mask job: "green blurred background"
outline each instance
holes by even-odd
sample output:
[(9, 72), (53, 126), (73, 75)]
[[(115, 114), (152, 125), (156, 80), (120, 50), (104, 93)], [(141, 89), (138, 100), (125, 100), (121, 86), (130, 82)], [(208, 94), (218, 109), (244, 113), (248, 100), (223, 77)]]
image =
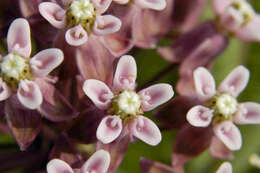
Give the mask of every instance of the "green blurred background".
[[(232, 39), (227, 49), (217, 60), (213, 70), (213, 74), (218, 84), (234, 67), (240, 64), (244, 64), (251, 72), (250, 82), (246, 89), (239, 97), (239, 101), (251, 101), (260, 102), (260, 43), (256, 43), (246, 44), (236, 39)], [(140, 157), (144, 157), (170, 165), (172, 145), (177, 131), (168, 131), (163, 133), (163, 140), (158, 146), (154, 147), (148, 145), (142, 142), (138, 142), (130, 145), (127, 154), (117, 172), (118, 173), (127, 173), (140, 172), (139, 159)], [(239, 127), (243, 137), (243, 145), (241, 150), (234, 153), (235, 159), (231, 161), (234, 173), (255, 173), (260, 172), (260, 170), (249, 165), (248, 160), (249, 154), (256, 153), (260, 155), (260, 125), (244, 125)], [(138, 76), (137, 81), (139, 85), (141, 85), (169, 64), (165, 61), (153, 50), (142, 50), (136, 54), (136, 58), (138, 67)], [(214, 173), (222, 161), (212, 158), (208, 150), (188, 163), (185, 167), (186, 173)], [(1, 135), (0, 133), (0, 154), (9, 151), (6, 146), (13, 145), (15, 142), (11, 136)], [(173, 71), (159, 81), (162, 82), (167, 82), (175, 86), (177, 78), (177, 71)], [(210, 1), (208, 4), (200, 20), (202, 21), (215, 17), (210, 8)], [(251, 1), (256, 11), (260, 12), (260, 0), (253, 0)], [(19, 173), (23, 170), (16, 170), (11, 173)], [(151, 117), (151, 113), (147, 113), (146, 115)]]

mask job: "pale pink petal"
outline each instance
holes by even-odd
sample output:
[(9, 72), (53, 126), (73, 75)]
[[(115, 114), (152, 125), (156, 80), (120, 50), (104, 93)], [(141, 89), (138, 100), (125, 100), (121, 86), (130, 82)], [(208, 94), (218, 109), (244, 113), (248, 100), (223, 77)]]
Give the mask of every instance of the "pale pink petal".
[(128, 0), (113, 0), (113, 2), (120, 4), (126, 4), (130, 1)]
[(242, 139), (240, 131), (231, 121), (226, 121), (219, 124), (215, 125), (213, 129), (216, 136), (231, 150), (238, 150), (241, 148), (242, 144)]
[(65, 38), (68, 44), (72, 46), (79, 46), (85, 43), (85, 41), (86, 43), (88, 39), (88, 35), (87, 33), (81, 25), (78, 25), (74, 27), (67, 30), (65, 36)]
[(59, 49), (54, 48), (50, 48), (42, 51), (38, 53), (30, 60), (30, 64), (33, 71), (33, 74), (38, 77), (43, 77), (47, 75), (58, 66), (62, 63), (64, 57), (63, 52)]
[(214, 114), (213, 115), (213, 110), (210, 109), (206, 107), (200, 105), (196, 105), (198, 106), (195, 106), (188, 111), (187, 116), (186, 118), (188, 122), (192, 125), (196, 127), (208, 127), (211, 122), (212, 118)]
[(220, 140), (216, 137), (214, 136), (211, 141), (210, 148), (209, 147), (210, 153), (211, 155), (216, 158), (221, 159), (233, 159), (234, 157), (231, 150), (227, 148), (227, 146)]
[(214, 12), (218, 15), (222, 15), (228, 6), (234, 1), (236, 0), (214, 0), (212, 1), (212, 5)]
[(104, 35), (111, 34), (116, 32), (120, 29), (122, 24), (120, 19), (114, 16), (110, 15), (104, 15), (102, 16), (97, 16), (96, 19), (95, 24), (94, 22), (93, 30), (96, 35)]
[(47, 168), (47, 173), (73, 173), (73, 171), (71, 167), (67, 163), (62, 160), (58, 159), (55, 159), (51, 160), (49, 163), (48, 161)]
[(109, 167), (110, 163), (110, 156), (108, 152), (104, 150), (98, 150), (88, 159), (82, 167), (81, 170), (82, 173), (106, 173)]
[(9, 28), (7, 37), (8, 49), (9, 53), (16, 53), (20, 55), (25, 57), (29, 57), (31, 53), (31, 47), (30, 28), (29, 24), (26, 19), (20, 18), (13, 21)]
[(172, 86), (168, 84), (156, 84), (144, 89), (139, 92), (138, 93), (142, 100), (142, 109), (145, 111), (149, 111), (162, 104), (166, 102), (172, 98), (174, 94), (174, 92)]
[(43, 2), (39, 4), (39, 11), (42, 16), (51, 24), (55, 27), (60, 29), (65, 28), (66, 24), (66, 11), (59, 6), (58, 4), (50, 2)]
[(219, 92), (228, 93), (234, 96), (235, 97), (237, 97), (245, 88), (246, 87), (249, 80), (249, 76), (250, 76), (248, 69), (243, 66), (238, 66), (225, 78), (219, 86), (218, 90)]
[(240, 124), (260, 124), (260, 104), (258, 103), (250, 102), (247, 102), (239, 104), (239, 110), (235, 116), (235, 120), (234, 118), (235, 123)]
[(244, 26), (239, 29), (236, 33), (236, 38), (237, 36), (240, 40), (249, 42), (251, 41), (255, 41), (259, 42), (260, 40), (260, 32), (259, 34), (260, 26), (260, 15), (256, 14), (255, 15), (250, 22), (249, 22)]
[(216, 173), (232, 173), (233, 171), (232, 170), (232, 166), (229, 162), (226, 162), (222, 163), (220, 167), (218, 169)]
[(10, 97), (10, 96), (12, 93), (11, 89), (7, 86), (7, 85), (2, 79), (1, 77), (0, 80), (0, 101), (3, 101)]
[(140, 6), (140, 7), (145, 8), (156, 10), (164, 10), (162, 9), (166, 8), (166, 0), (134, 0), (134, 2)]
[(113, 86), (116, 90), (121, 91), (127, 89), (135, 90), (135, 84), (137, 73), (137, 68), (135, 60), (132, 56), (128, 55), (124, 55), (119, 59), (115, 73), (113, 81)]
[(105, 116), (107, 117), (103, 118), (99, 125), (97, 129), (96, 136), (97, 134), (97, 139), (101, 141), (102, 143), (107, 144), (113, 142), (120, 134), (122, 130), (123, 126), (122, 121), (119, 116)]
[(88, 79), (90, 80), (86, 80), (83, 85), (83, 90), (85, 93), (99, 109), (106, 109), (109, 105), (111, 100), (114, 96), (113, 94), (107, 85), (101, 81), (93, 79)]
[(92, 0), (92, 3), (94, 3), (98, 13), (101, 14), (105, 12), (106, 12), (106, 11), (109, 7), (112, 1), (113, 0)]
[(151, 120), (143, 116), (137, 116), (131, 123), (130, 121), (129, 127), (130, 131), (132, 134), (134, 136), (148, 144), (154, 146), (160, 143), (160, 142), (162, 138), (161, 133), (159, 129), (155, 123)]
[(21, 80), (19, 84), (18, 91), (17, 90), (17, 95), (19, 100), (23, 105), (24, 106), (30, 109), (35, 109), (39, 107), (43, 101), (43, 99), (41, 91), (38, 85), (34, 82), (27, 80)]
[(204, 101), (209, 99), (215, 95), (216, 94), (215, 81), (213, 77), (209, 71), (206, 68), (202, 67), (198, 67), (198, 68), (194, 70), (193, 74), (195, 89), (197, 94), (200, 99)]

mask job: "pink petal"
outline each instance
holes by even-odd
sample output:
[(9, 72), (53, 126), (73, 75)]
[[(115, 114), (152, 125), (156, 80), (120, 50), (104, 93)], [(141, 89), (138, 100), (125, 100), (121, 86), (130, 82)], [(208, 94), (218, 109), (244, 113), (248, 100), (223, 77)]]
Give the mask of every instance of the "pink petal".
[(232, 170), (232, 166), (229, 162), (226, 162), (222, 163), (220, 167), (218, 169), (216, 173), (232, 173), (233, 171)]
[(101, 173), (106, 173), (109, 167), (110, 163), (110, 156), (108, 152), (104, 150), (98, 150), (88, 159), (82, 167), (81, 170), (82, 173)]
[(213, 0), (212, 5), (214, 12), (218, 15), (222, 15), (228, 6), (234, 1), (236, 0)]
[(51, 24), (55, 27), (60, 29), (65, 28), (66, 24), (66, 11), (59, 6), (58, 4), (50, 2), (43, 2), (39, 4), (39, 11), (42, 16)]
[(30, 64), (33, 71), (33, 74), (38, 77), (43, 77), (47, 75), (58, 66), (62, 63), (64, 57), (63, 52), (59, 49), (54, 48), (50, 48), (42, 51), (38, 53), (30, 60)]
[(98, 13), (101, 14), (105, 12), (106, 12), (110, 5), (112, 1), (113, 0), (92, 0), (92, 3), (94, 3)]
[(110, 102), (110, 101), (114, 96), (113, 94), (107, 85), (101, 81), (93, 79), (88, 79), (90, 80), (86, 80), (83, 85), (83, 90), (85, 93), (99, 109), (105, 109), (109, 106)]
[(27, 80), (23, 80), (21, 81), (20, 81), (17, 93), (18, 98), (21, 103), (26, 107), (30, 109), (35, 109), (39, 107), (43, 101), (43, 99), (41, 91), (38, 85), (34, 82)]
[(122, 121), (119, 116), (105, 116), (107, 117), (103, 118), (98, 127), (96, 133), (98, 141), (99, 139), (102, 143), (106, 144), (110, 143), (116, 139), (120, 134), (122, 130), (123, 126)]
[(248, 23), (244, 26), (239, 29), (236, 33), (236, 38), (237, 36), (240, 40), (249, 42), (251, 41), (255, 41), (259, 42), (260, 40), (260, 36), (259, 32), (260, 28), (260, 15), (256, 14), (255, 15), (249, 23)]
[(250, 102), (247, 102), (239, 104), (239, 110), (235, 116), (235, 120), (234, 118), (235, 123), (240, 124), (260, 124), (260, 104), (258, 103)]
[(115, 73), (113, 81), (113, 86), (116, 90), (121, 91), (127, 89), (135, 90), (135, 84), (137, 73), (137, 68), (135, 60), (132, 56), (128, 55), (124, 55), (119, 59)]
[(220, 92), (232, 94), (235, 97), (237, 97), (245, 88), (246, 87), (249, 80), (249, 76), (250, 76), (248, 69), (243, 66), (238, 66), (225, 78), (219, 86), (218, 91)]
[(211, 141), (210, 150), (210, 154), (214, 157), (220, 159), (233, 159), (234, 157), (231, 150), (228, 149), (225, 144), (216, 137), (214, 136)]
[(13, 21), (9, 28), (7, 37), (8, 49), (9, 53), (13, 52), (23, 56), (25, 57), (29, 57), (31, 53), (31, 45), (30, 32), (30, 28), (29, 24), (26, 19), (20, 18)]
[(242, 144), (242, 139), (241, 134), (238, 128), (230, 121), (226, 121), (216, 125), (215, 126), (213, 129), (216, 136), (231, 150), (238, 150), (241, 148)]
[(1, 101), (5, 100), (11, 96), (12, 92), (5, 82), (1, 79), (3, 78), (0, 78), (0, 101)]
[(85, 41), (86, 43), (88, 39), (88, 35), (87, 33), (81, 25), (78, 25), (66, 31), (65, 38), (68, 44), (72, 46), (79, 46), (85, 43)]
[(128, 0), (113, 0), (113, 2), (120, 4), (126, 4), (130, 1)]
[(146, 143), (150, 145), (154, 146), (160, 143), (161, 139), (162, 139), (160, 130), (159, 129), (155, 123), (151, 120), (143, 116), (139, 116), (135, 118), (129, 125), (130, 132), (136, 137)]
[(134, 0), (135, 3), (139, 5), (139, 6), (143, 8), (147, 8), (155, 10), (164, 10), (162, 9), (166, 8), (166, 0)]
[(138, 93), (142, 100), (142, 109), (145, 111), (149, 111), (162, 104), (166, 102), (172, 98), (174, 94), (174, 92), (171, 85), (167, 84), (156, 84), (144, 89), (139, 92)]
[(114, 33), (120, 30), (122, 24), (120, 19), (114, 16), (110, 15), (104, 15), (102, 16), (97, 16), (96, 19), (95, 24), (94, 22), (93, 30), (96, 35), (105, 35), (109, 34)]
[(187, 116), (187, 121), (192, 125), (196, 127), (208, 127), (211, 122), (213, 115), (213, 110), (210, 109), (206, 107), (199, 105), (197, 106), (195, 106), (188, 111)]
[(198, 95), (201, 100), (207, 100), (214, 96), (216, 94), (215, 81), (213, 77), (209, 71), (206, 68), (202, 67), (198, 67), (198, 68), (194, 70), (193, 75), (195, 88)]
[(55, 159), (51, 160), (49, 163), (48, 161), (47, 168), (47, 173), (73, 173), (73, 171), (71, 167), (65, 162), (59, 159)]

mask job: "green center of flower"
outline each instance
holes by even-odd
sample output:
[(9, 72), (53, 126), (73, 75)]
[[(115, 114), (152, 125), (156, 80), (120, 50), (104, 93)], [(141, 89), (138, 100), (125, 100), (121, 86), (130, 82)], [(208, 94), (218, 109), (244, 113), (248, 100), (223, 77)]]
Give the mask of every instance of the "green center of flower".
[(237, 0), (233, 2), (230, 9), (229, 9), (232, 14), (241, 25), (245, 25), (249, 22), (250, 22), (253, 17), (255, 13), (253, 8), (252, 7), (247, 1), (243, 0)]
[(1, 59), (0, 66), (1, 72), (1, 76), (4, 82), (6, 82), (9, 87), (13, 90), (17, 90), (20, 80), (22, 80), (26, 79), (31, 80), (32, 78), (32, 76), (29, 61), (28, 59), (16, 54), (12, 53), (10, 53)]
[(229, 94), (218, 94), (213, 97), (213, 98), (210, 102), (209, 108), (210, 107), (213, 111), (214, 109), (214, 122), (220, 122), (226, 120), (232, 120), (234, 114), (237, 112), (238, 108), (238, 103), (236, 99), (237, 98), (235, 98)]
[(72, 27), (77, 25), (81, 25), (84, 29), (89, 30), (92, 26), (93, 25), (96, 18), (96, 10), (94, 4), (89, 0), (74, 0), (69, 7), (66, 12), (66, 19), (67, 25), (68, 27)]
[(141, 99), (137, 93), (133, 91), (129, 90), (125, 90), (121, 92), (112, 99), (111, 106), (109, 110), (109, 113), (113, 115), (119, 115), (120, 117), (123, 121), (127, 121), (132, 119), (136, 116), (142, 114), (141, 105)]

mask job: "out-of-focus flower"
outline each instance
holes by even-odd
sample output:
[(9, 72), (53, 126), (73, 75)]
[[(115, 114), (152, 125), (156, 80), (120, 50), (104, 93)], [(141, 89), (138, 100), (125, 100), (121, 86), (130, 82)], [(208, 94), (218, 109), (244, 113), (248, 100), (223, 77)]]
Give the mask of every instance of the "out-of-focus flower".
[(80, 169), (72, 169), (71, 166), (62, 160), (58, 159), (54, 159), (50, 161), (47, 165), (47, 173), (81, 173), (79, 172), (86, 173), (93, 173), (91, 172), (100, 173), (106, 173), (108, 169), (110, 162), (110, 156), (108, 152), (104, 150), (98, 150), (84, 163)]
[(258, 155), (255, 153), (254, 153), (250, 155), (248, 159), (249, 164), (259, 169), (260, 169), (260, 159), (259, 155)]
[[(135, 4), (140, 7), (143, 8), (147, 9), (160, 10), (164, 10), (162, 9), (166, 8), (167, 3), (165, 2), (168, 0), (156, 0), (152, 1), (148, 0), (133, 0), (134, 4)], [(125, 4), (129, 3), (130, 0), (111, 0), (114, 2), (120, 4)]]
[(253, 8), (247, 0), (213, 0), (213, 9), (215, 12), (217, 16), (218, 23), (221, 27), (221, 29), (228, 32), (232, 34), (238, 38), (244, 41), (260, 41), (260, 35), (258, 31), (259, 31), (260, 27), (260, 16), (255, 12)]
[(83, 87), (85, 93), (99, 109), (106, 110), (108, 116), (104, 117), (97, 130), (97, 138), (105, 144), (111, 143), (121, 135), (121, 137), (127, 135), (138, 138), (143, 141), (151, 145), (157, 145), (161, 140), (161, 133), (157, 126), (149, 119), (143, 116), (142, 117), (143, 111), (149, 111), (166, 102), (173, 96), (173, 90), (171, 86), (167, 84), (157, 84), (142, 90), (137, 93), (134, 91), (137, 72), (136, 62), (133, 57), (127, 55), (121, 57), (118, 62), (113, 81), (113, 85), (111, 89), (103, 82), (93, 79), (86, 80)]
[(121, 21), (117, 17), (110, 15), (101, 15), (105, 13), (110, 4), (109, 0), (102, 1), (94, 0), (74, 0), (64, 9), (56, 3), (50, 2), (44, 2), (40, 3), (39, 7), (39, 11), (43, 17), (51, 23), (55, 27), (61, 29), (67, 29), (65, 36), (67, 43), (73, 46), (78, 46), (83, 44), (87, 41), (90, 34), (93, 33), (97, 35), (105, 35), (110, 34), (116, 32), (120, 29), (121, 25)]
[(225, 162), (221, 164), (221, 165), (216, 172), (217, 173), (232, 173), (233, 172), (232, 169), (233, 171), (232, 166), (229, 162)]

